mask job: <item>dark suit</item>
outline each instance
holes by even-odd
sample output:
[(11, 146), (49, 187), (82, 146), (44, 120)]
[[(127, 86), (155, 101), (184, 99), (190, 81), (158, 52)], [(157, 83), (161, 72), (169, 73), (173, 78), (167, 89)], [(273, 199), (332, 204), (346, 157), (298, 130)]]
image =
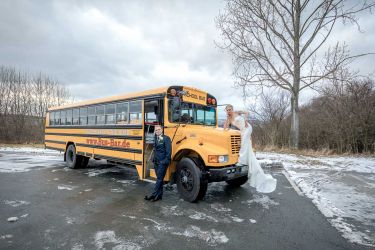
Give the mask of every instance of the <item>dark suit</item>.
[(157, 180), (153, 191), (152, 196), (161, 198), (163, 194), (163, 180), (165, 176), (166, 172), (171, 160), (171, 141), (169, 137), (165, 135), (163, 135), (161, 140), (156, 136), (155, 135), (154, 148), (154, 159), (153, 159), (155, 171), (157, 178)]

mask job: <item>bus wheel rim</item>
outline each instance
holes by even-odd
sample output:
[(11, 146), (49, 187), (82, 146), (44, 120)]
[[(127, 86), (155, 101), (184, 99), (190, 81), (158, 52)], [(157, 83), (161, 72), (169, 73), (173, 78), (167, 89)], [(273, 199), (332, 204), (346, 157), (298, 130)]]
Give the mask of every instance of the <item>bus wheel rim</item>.
[(185, 168), (181, 170), (181, 183), (184, 189), (188, 191), (191, 191), (193, 189), (194, 185), (194, 180), (192, 172), (189, 169)]

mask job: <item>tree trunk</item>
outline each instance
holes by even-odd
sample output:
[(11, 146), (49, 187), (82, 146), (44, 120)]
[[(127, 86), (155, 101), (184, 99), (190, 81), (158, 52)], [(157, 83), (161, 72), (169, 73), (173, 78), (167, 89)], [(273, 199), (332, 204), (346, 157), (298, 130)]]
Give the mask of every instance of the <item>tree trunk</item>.
[(296, 96), (292, 96), (291, 99), (291, 122), (290, 141), (290, 146), (295, 149), (298, 149), (299, 139), (299, 116), (298, 97), (298, 93)]
[(291, 119), (290, 144), (291, 148), (298, 149), (299, 137), (299, 107), (298, 103), (300, 88), (300, 82), (301, 66), (300, 59), (301, 61), (300, 54), (300, 26), (301, 10), (300, 1), (298, 0), (295, 3), (294, 20), (293, 22), (294, 30), (293, 65), (294, 69), (292, 94), (291, 99), (291, 110), (292, 114)]

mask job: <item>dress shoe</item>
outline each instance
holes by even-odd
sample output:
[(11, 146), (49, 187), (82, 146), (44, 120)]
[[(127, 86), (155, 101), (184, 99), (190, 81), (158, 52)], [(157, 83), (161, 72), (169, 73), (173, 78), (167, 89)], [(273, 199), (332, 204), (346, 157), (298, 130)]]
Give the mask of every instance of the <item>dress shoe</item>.
[(144, 198), (145, 200), (149, 200), (149, 201), (154, 199), (156, 197), (153, 195), (147, 196), (147, 194)]
[(155, 202), (159, 200), (162, 200), (162, 198), (163, 197), (159, 196), (154, 198), (150, 201)]

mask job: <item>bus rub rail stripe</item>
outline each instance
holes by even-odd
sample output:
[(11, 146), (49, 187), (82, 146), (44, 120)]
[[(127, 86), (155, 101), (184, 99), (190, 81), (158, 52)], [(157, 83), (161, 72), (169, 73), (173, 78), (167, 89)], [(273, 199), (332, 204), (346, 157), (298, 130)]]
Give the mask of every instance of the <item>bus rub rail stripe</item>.
[[(77, 146), (82, 147), (95, 148), (100, 149), (117, 151), (124, 152), (128, 152), (133, 153), (142, 154), (142, 150), (141, 149), (123, 148), (119, 148), (107, 146), (93, 145), (90, 144), (76, 143)], [(63, 144), (64, 145), (67, 143), (63, 141), (48, 140), (45, 140), (45, 144), (46, 143)]]
[(105, 138), (122, 139), (138, 140), (142, 140), (142, 136), (121, 135), (113, 135), (95, 134), (80, 134), (62, 133), (48, 133), (50, 132), (44, 134), (48, 135), (52, 135), (65, 136), (84, 137), (90, 137)]

